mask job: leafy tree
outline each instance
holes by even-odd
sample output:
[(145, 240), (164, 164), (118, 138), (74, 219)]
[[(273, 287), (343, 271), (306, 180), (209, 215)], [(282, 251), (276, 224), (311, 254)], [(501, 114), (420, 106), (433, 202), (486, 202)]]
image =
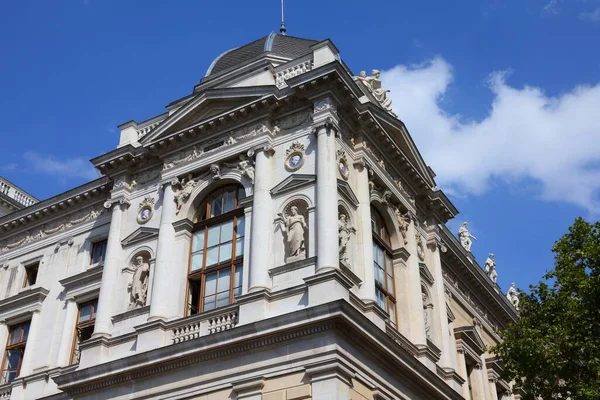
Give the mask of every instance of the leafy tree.
[(503, 359), (505, 369), (503, 379), (514, 382), (525, 391), (524, 399), (548, 399), (595, 400), (600, 399), (600, 222), (590, 224), (579, 217), (563, 237), (556, 242), (552, 250), (555, 254), (555, 268), (544, 275), (546, 281), (530, 286), (530, 294), (520, 294), (520, 318), (501, 333), (504, 341), (492, 350)]

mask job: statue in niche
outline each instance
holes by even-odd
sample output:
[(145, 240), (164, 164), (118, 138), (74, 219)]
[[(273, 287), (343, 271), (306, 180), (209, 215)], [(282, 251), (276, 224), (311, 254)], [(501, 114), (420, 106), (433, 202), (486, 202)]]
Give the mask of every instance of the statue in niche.
[(178, 213), (183, 205), (188, 201), (199, 179), (200, 178), (194, 179), (192, 174), (190, 173), (187, 178), (182, 179), (181, 189), (175, 194), (175, 200), (176, 204), (177, 212)]
[(339, 261), (348, 264), (348, 246), (350, 239), (351, 234), (356, 232), (355, 228), (351, 227), (349, 224), (348, 216), (344, 213), (340, 213), (338, 221), (339, 245)]
[(422, 298), (424, 313), (424, 322), (426, 338), (431, 340), (432, 310), (433, 306), (429, 300), (429, 297), (426, 291), (422, 287)]
[(395, 212), (401, 235), (402, 235), (405, 246), (408, 243), (407, 238), (407, 234), (410, 223), (410, 217), (408, 212), (402, 214), (400, 210), (396, 208)]
[(458, 234), (459, 239), (463, 247), (467, 252), (471, 252), (471, 249), (472, 243), (471, 239), (477, 240), (477, 238), (469, 233), (468, 228), (467, 230), (468, 222), (463, 222), (463, 223), (460, 228)]
[(498, 275), (496, 270), (496, 266), (495, 257), (493, 253), (489, 253), (488, 257), (485, 262), (484, 267), (485, 271), (488, 276), (492, 281), (492, 282), (496, 283)]
[(305, 233), (308, 231), (308, 227), (306, 223), (303, 215), (299, 214), (297, 205), (290, 208), (290, 215), (287, 215), (280, 213), (278, 215), (284, 223), (285, 229), (286, 255), (287, 253), (286, 262), (290, 262), (306, 259)]
[(519, 297), (518, 299), (519, 293), (515, 287), (515, 283), (513, 282), (510, 287), (506, 295), (507, 298), (511, 303), (518, 311), (519, 308)]
[(129, 284), (130, 294), (130, 302), (129, 309), (133, 309), (145, 306), (146, 302), (148, 286), (149, 272), (150, 268), (148, 262), (145, 261), (143, 256), (137, 256), (133, 265), (134, 271), (131, 283)]

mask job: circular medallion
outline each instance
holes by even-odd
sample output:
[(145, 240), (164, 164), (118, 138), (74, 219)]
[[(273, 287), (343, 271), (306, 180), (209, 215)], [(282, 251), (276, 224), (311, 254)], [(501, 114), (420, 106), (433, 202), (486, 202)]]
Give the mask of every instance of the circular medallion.
[(302, 152), (298, 151), (293, 151), (287, 157), (285, 162), (285, 166), (288, 171), (295, 171), (301, 168), (304, 162), (304, 155)]
[(346, 161), (342, 159), (343, 160), (339, 160), (338, 165), (338, 169), (341, 176), (346, 180), (348, 179), (349, 175), (349, 170)]
[(146, 206), (141, 207), (137, 215), (137, 222), (140, 224), (144, 224), (146, 223), (152, 218), (153, 214), (153, 209), (151, 205), (144, 205)]
[(424, 261), (425, 257), (425, 254), (424, 249), (422, 243), (418, 243), (417, 246), (417, 254), (420, 260), (423, 261)]

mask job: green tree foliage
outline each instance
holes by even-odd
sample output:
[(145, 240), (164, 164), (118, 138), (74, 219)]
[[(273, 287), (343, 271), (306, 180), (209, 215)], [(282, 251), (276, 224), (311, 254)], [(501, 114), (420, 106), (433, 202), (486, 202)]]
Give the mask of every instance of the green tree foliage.
[(503, 342), (492, 350), (502, 358), (505, 366), (504, 380), (515, 381), (525, 392), (525, 399), (550, 399), (595, 400), (600, 399), (600, 222), (591, 225), (579, 217), (563, 237), (557, 241), (552, 249), (555, 254), (555, 266), (544, 277), (546, 281), (530, 287), (530, 294), (520, 293), (520, 319), (515, 323), (511, 324), (502, 332)]

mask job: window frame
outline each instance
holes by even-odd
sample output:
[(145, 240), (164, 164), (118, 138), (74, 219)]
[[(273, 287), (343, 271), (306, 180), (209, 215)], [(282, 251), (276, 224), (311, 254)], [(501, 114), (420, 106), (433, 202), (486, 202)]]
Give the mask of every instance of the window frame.
[[(397, 299), (395, 292), (395, 280), (393, 255), (393, 251), (391, 247), (391, 240), (387, 240), (382, 236), (380, 232), (376, 232), (373, 228), (375, 228), (374, 220), (372, 215), (371, 220), (372, 221), (371, 228), (373, 246), (377, 246), (380, 247), (383, 253), (383, 266), (384, 281), (383, 286), (376, 278), (377, 272), (375, 271), (375, 289), (380, 291), (383, 295), (385, 299), (386, 311), (390, 317), (390, 321), (395, 327), (398, 324)], [(388, 239), (390, 238), (383, 216), (375, 207), (371, 206), (371, 214), (375, 213), (381, 223), (380, 230), (384, 230)], [(387, 275), (391, 276), (392, 281), (391, 288), (387, 288), (388, 284)], [(373, 254), (373, 269), (377, 268), (375, 262), (375, 254)], [(389, 271), (389, 275), (386, 261), (388, 258), (390, 262)]]
[[(31, 326), (31, 319), (14, 325), (9, 328), (8, 336), (7, 338), (2, 365), (2, 385), (10, 383), (19, 377), (26, 349), (27, 341), (29, 334)], [(6, 369), (8, 361), (8, 351), (20, 350), (21, 354), (15, 374), (14, 378), (11, 380), (5, 380)], [(11, 337), (14, 330), (19, 328), (21, 330), (18, 343), (10, 344)], [(23, 339), (26, 324), (28, 326), (27, 331), (27, 336), (24, 341)]]
[[(99, 264), (105, 262), (106, 256), (108, 238), (104, 238), (96, 241), (92, 243), (90, 254), (90, 265), (94, 265)], [(101, 253), (100, 259), (95, 261), (94, 258), (95, 250), (98, 245), (102, 245), (104, 247), (102, 252)]]
[[(37, 283), (38, 276), (39, 272), (40, 262), (38, 261), (25, 265), (24, 266), (25, 274), (22, 288), (25, 288), (33, 286)], [(30, 281), (30, 278), (32, 271), (35, 271), (35, 278), (32, 284)]]
[[(77, 349), (78, 333), (82, 328), (86, 328), (90, 326), (95, 326), (96, 317), (95, 316), (97, 312), (98, 306), (98, 298), (90, 300), (78, 304), (78, 310), (76, 320), (76, 325), (74, 330), (74, 334), (72, 342), (71, 352), (69, 360), (69, 365), (79, 364), (79, 359), (75, 360), (75, 354)], [(90, 318), (88, 321), (81, 323), (79, 321), (81, 315), (81, 311), (84, 306), (90, 305), (91, 303)], [(81, 353), (80, 351), (77, 358), (80, 358)], [(81, 344), (79, 342), (79, 347)]]
[[(194, 315), (213, 310), (221, 307), (217, 306), (209, 310), (205, 310), (205, 306), (204, 301), (206, 285), (206, 277), (216, 272), (225, 270), (229, 268), (230, 272), (229, 295), (228, 305), (233, 304), (235, 297), (235, 272), (238, 267), (243, 268), (244, 256), (244, 252), (239, 256), (235, 256), (237, 252), (237, 239), (241, 237), (245, 238), (246, 233), (238, 234), (239, 222), (240, 217), (244, 219), (244, 230), (245, 228), (245, 218), (244, 207), (240, 206), (240, 202), (244, 197), (239, 195), (245, 195), (244, 189), (241, 185), (231, 184), (217, 188), (208, 194), (202, 202), (196, 213), (197, 218), (204, 215), (209, 217), (202, 220), (198, 220), (194, 225), (192, 233), (187, 272), (186, 309), (186, 316)], [(210, 227), (219, 225), (229, 220), (233, 221), (231, 258), (223, 262), (208, 266), (206, 266), (206, 260), (208, 252), (208, 231)], [(234, 198), (234, 209), (211, 218), (211, 200), (221, 195), (231, 188), (236, 188), (236, 195)], [(198, 270), (192, 271), (193, 254), (199, 251), (194, 252), (193, 245), (194, 236), (201, 230), (204, 230), (204, 239), (202, 259), (202, 266)], [(197, 311), (193, 313), (191, 299), (191, 281), (199, 282), (199, 291), (198, 296)]]

